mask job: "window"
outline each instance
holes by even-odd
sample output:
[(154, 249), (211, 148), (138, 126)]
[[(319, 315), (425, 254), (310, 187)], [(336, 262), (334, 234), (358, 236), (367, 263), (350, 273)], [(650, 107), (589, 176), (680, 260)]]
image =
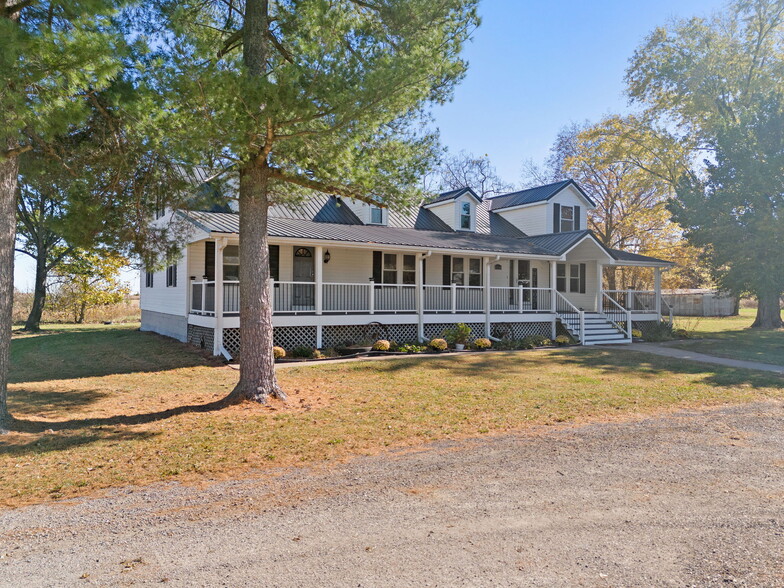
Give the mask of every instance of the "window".
[(150, 288), (152, 288), (154, 283), (154, 273), (146, 270), (145, 275), (145, 287)]
[(452, 263), (452, 274), (451, 279), (453, 283), (459, 286), (465, 285), (464, 280), (464, 262), (463, 258), (453, 258)]
[(556, 269), (556, 290), (559, 292), (566, 292), (566, 264), (562, 264), (558, 263)]
[(580, 265), (576, 264), (570, 264), (570, 273), (569, 288), (570, 292), (580, 292)]
[(164, 216), (166, 209), (163, 198), (159, 195), (155, 196), (154, 211), (154, 217), (156, 220)]
[(462, 202), (460, 209), (460, 222), (459, 226), (461, 230), (471, 230), (471, 204), (468, 202)]
[(173, 264), (168, 266), (166, 270), (166, 287), (177, 287), (177, 265)]
[(223, 281), (239, 281), (239, 269), (240, 265), (239, 258), (239, 246), (235, 245), (227, 245), (223, 250)]
[(574, 215), (574, 207), (570, 206), (560, 206), (561, 216), (561, 232), (567, 232), (575, 230)]
[(482, 284), (481, 259), (469, 259), (469, 286), (481, 286)]
[(384, 284), (397, 284), (397, 254), (385, 254), (383, 256), (383, 271), (382, 280)]
[(403, 255), (403, 260), (402, 283), (408, 285), (416, 284), (416, 255)]
[(383, 212), (382, 208), (370, 205), (370, 224), (383, 224)]

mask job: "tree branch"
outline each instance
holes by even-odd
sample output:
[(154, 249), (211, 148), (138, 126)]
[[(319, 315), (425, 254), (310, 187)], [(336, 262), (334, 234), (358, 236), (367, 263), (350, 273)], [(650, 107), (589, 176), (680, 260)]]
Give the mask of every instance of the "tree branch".
[(288, 174), (277, 168), (270, 168), (270, 177), (278, 180), (321, 192), (327, 194), (332, 194), (354, 199), (378, 206), (380, 203), (369, 196), (352, 189), (350, 187), (313, 180), (302, 176)]

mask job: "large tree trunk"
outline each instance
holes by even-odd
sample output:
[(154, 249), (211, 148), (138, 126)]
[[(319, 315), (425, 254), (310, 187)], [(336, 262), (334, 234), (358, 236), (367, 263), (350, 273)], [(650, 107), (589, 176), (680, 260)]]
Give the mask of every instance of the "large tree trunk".
[(256, 163), (249, 163), (240, 170), (239, 204), (240, 210), (240, 332), (241, 340), (240, 363), (240, 381), (232, 394), (234, 398), (266, 402), (269, 394), (285, 400), (285, 395), (276, 380), (273, 350), (272, 300), (269, 286), (270, 272), (267, 228), (269, 203), (267, 170)]
[(36, 262), (35, 287), (32, 307), (25, 324), (25, 330), (36, 332), (40, 330), (40, 323), (46, 299), (46, 281), (48, 272), (46, 263), (47, 259), (47, 252), (39, 247)]
[(756, 318), (751, 328), (770, 329), (776, 329), (784, 327), (781, 317), (781, 307), (780, 302), (781, 296), (781, 292), (768, 292), (759, 294), (757, 298), (758, 302)]
[(12, 322), (14, 260), (14, 253), (16, 222), (16, 195), (18, 176), (18, 160), (15, 156), (5, 160), (0, 159), (0, 432), (7, 430), (12, 420), (7, 408), (7, 388), (9, 365)]

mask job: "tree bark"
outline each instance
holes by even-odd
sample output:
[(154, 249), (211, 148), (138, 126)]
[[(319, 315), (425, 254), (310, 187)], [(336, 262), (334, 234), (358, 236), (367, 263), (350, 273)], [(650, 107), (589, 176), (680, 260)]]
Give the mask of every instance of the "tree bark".
[(270, 274), (268, 236), (268, 169), (251, 162), (240, 170), (239, 202), (240, 212), (240, 331), (241, 340), (240, 381), (231, 396), (237, 399), (247, 399), (264, 403), (270, 395), (283, 399), (287, 398), (276, 380), (273, 352), (272, 300), (269, 285)]
[(18, 177), (18, 160), (15, 156), (4, 160), (0, 158), (0, 433), (8, 429), (12, 418), (7, 407), (7, 387), (9, 366), (12, 322), (14, 260), (14, 252), (16, 225), (16, 196)]
[(770, 329), (776, 329), (784, 327), (781, 317), (781, 292), (766, 292), (757, 295), (758, 304), (756, 318), (751, 328)]
[(35, 332), (40, 331), (40, 323), (46, 299), (46, 281), (48, 273), (47, 264), (47, 252), (40, 247), (37, 252), (35, 282), (33, 302), (31, 310), (25, 323), (25, 330)]

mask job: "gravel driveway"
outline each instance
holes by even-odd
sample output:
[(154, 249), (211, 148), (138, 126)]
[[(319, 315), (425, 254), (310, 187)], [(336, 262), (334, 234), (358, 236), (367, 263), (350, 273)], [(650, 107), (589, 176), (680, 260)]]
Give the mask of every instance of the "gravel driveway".
[(784, 404), (774, 402), (676, 414), (636, 421), (541, 428), (526, 434), (485, 438), (462, 443), (435, 443), (419, 450), (362, 458), (330, 468), (302, 469), (191, 488), (172, 484), (118, 491), (105, 498), (32, 507), (0, 513), (0, 585), (14, 587), (161, 584), (180, 586), (691, 586), (784, 586)]

